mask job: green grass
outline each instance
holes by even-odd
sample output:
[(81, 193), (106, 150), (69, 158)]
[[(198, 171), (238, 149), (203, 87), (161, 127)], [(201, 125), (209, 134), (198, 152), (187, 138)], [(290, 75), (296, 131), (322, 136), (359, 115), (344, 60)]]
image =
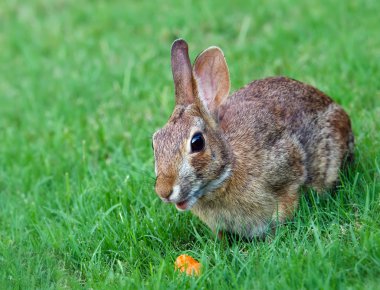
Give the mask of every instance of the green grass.
[[(2, 0), (0, 7), (0, 288), (28, 289), (33, 288), (105, 288), (222, 289), (226, 288), (267, 289), (380, 289), (380, 44), (379, 25), (380, 5), (377, 0), (359, 1), (267, 1), (252, 3), (245, 1), (105, 1), (42, 0), (30, 1)], [(234, 242), (230, 245), (221, 242), (194, 216), (177, 212), (174, 207), (161, 203), (153, 189), (154, 174), (150, 135), (167, 121), (174, 104), (169, 55), (170, 46), (175, 37), (183, 37), (189, 42), (192, 58), (206, 46), (217, 45), (223, 48), (229, 64), (233, 90), (252, 80), (272, 75), (285, 75), (313, 84), (333, 97), (351, 116), (356, 139), (356, 163), (348, 175), (342, 177), (342, 185), (334, 196), (319, 198), (310, 192), (304, 196), (294, 219), (278, 229), (277, 234), (266, 241)], [(174, 271), (173, 261), (181, 253), (189, 253), (204, 264), (204, 274), (198, 278), (185, 277)]]

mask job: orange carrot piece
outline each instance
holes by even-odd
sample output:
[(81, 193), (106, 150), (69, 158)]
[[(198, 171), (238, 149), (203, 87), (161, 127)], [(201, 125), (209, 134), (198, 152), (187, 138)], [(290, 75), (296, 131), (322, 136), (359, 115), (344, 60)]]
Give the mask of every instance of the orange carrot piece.
[(177, 258), (175, 262), (175, 268), (181, 272), (185, 272), (188, 275), (193, 276), (199, 276), (201, 273), (201, 264), (189, 255), (184, 254), (177, 257)]

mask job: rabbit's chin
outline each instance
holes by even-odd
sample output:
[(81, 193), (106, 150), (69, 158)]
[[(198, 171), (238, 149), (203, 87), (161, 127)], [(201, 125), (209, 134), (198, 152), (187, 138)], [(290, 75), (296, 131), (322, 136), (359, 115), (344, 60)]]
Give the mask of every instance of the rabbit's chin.
[(176, 205), (177, 210), (182, 211), (190, 210), (194, 205), (197, 202), (198, 198), (199, 197), (194, 196), (190, 196), (190, 197), (180, 202), (174, 204)]

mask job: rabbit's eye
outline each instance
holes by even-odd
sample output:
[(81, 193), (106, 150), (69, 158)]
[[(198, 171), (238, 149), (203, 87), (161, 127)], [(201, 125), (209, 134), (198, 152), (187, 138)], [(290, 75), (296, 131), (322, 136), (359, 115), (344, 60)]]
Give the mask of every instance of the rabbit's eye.
[(192, 153), (201, 151), (202, 150), (203, 150), (205, 143), (202, 133), (199, 132), (194, 134), (191, 140), (191, 149)]

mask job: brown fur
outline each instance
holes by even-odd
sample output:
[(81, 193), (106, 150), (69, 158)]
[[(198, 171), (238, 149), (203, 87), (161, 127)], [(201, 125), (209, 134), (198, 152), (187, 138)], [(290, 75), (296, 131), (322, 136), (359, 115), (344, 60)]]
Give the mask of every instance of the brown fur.
[[(187, 54), (187, 45), (182, 39), (173, 44), (172, 53), (172, 68), (177, 93), (184, 89), (182, 78), (186, 80), (186, 97), (176, 95), (177, 105), (166, 126), (153, 135), (157, 176), (156, 191), (162, 199), (175, 203), (178, 208), (190, 209), (215, 231), (219, 229), (247, 237), (260, 236), (264, 234), (274, 220), (283, 221), (291, 216), (298, 204), (300, 186), (311, 186), (320, 192), (334, 185), (338, 178), (338, 172), (345, 157), (353, 155), (353, 136), (348, 115), (330, 98), (312, 86), (284, 77), (273, 77), (254, 81), (228, 97), (229, 84), (228, 69), (221, 50), (213, 47), (208, 49), (197, 58), (193, 68), (189, 67), (190, 61), (183, 56)], [(205, 148), (200, 152), (191, 152), (190, 141), (195, 132), (202, 132), (205, 142)], [(182, 56), (173, 59), (173, 52)], [(193, 80), (190, 88), (188, 78)]]

